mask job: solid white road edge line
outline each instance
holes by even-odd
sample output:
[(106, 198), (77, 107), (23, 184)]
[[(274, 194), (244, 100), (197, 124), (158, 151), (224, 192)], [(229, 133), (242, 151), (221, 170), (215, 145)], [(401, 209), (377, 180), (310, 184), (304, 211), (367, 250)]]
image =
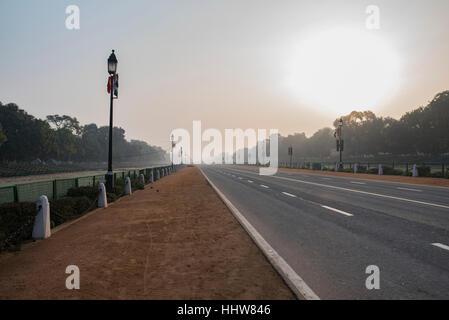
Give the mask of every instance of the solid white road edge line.
[(432, 245), (438, 247), (442, 249), (448, 250), (449, 252), (449, 246), (439, 243), (432, 243)]
[(283, 192), (281, 193), (287, 196), (296, 198), (298, 196), (285, 192)]
[(299, 299), (314, 300), (321, 300), (306, 283), (272, 247), (268, 243), (246, 219), (243, 215), (210, 180), (200, 167), (198, 167), (200, 171), (211, 186), (242, 226), (247, 232), (269, 261), (281, 276), (290, 288)]
[(351, 214), (346, 212), (330, 207), (323, 205), (320, 206), (322, 207), (329, 210), (342, 214), (348, 216), (354, 216)]

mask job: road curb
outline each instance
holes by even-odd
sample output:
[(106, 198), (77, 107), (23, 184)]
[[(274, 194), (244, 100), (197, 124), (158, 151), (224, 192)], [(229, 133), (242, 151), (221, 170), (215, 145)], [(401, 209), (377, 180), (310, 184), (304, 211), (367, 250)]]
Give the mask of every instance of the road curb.
[(238, 221), (254, 242), (259, 248), (274, 268), (297, 297), (298, 299), (313, 300), (321, 300), (306, 283), (288, 264), (268, 243), (257, 231), (240, 212), (226, 197), (212, 182), (202, 170), (202, 169), (198, 167), (205, 179)]

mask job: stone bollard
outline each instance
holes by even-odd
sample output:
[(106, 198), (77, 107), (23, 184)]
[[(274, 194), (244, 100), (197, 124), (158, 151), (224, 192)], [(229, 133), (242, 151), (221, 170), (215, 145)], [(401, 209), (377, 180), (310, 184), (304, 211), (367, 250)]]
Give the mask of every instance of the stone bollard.
[(98, 208), (107, 208), (108, 206), (107, 199), (107, 195), (105, 186), (103, 183), (99, 183), (98, 188), (99, 186), (98, 203)]
[(127, 195), (131, 195), (132, 193), (131, 182), (129, 177), (128, 176), (125, 180), (125, 194)]
[(337, 164), (336, 162), (335, 168), (335, 172), (338, 172), (339, 168), (338, 162)]
[(50, 208), (47, 196), (41, 196), (36, 204), (36, 208), (38, 212), (35, 219), (32, 234), (32, 239), (45, 239), (51, 237), (50, 222)]
[(354, 173), (357, 174), (358, 172), (358, 165), (356, 162), (354, 165)]
[(418, 170), (416, 164), (414, 164), (413, 167), (412, 172), (412, 176), (414, 177), (418, 177), (419, 175)]
[(140, 174), (139, 178), (140, 182), (140, 183), (145, 184), (145, 178), (144, 174)]
[(159, 169), (156, 169), (156, 180), (159, 180), (160, 178), (160, 173)]
[(378, 173), (379, 175), (383, 175), (383, 169), (381, 164), (379, 164), (378, 169)]
[(153, 183), (154, 181), (153, 170), (150, 170), (149, 179), (149, 183)]

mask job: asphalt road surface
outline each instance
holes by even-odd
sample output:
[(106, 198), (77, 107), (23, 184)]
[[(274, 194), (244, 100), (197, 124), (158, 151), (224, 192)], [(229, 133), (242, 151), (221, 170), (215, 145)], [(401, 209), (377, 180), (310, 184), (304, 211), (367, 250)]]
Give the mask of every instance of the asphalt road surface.
[[(449, 299), (449, 188), (435, 187), (310, 174), (278, 172), (275, 176), (259, 176), (257, 168), (232, 166), (201, 166), (202, 170), (266, 240), (321, 299)], [(380, 289), (367, 290), (366, 281), (370, 274), (366, 273), (367, 266), (376, 265), (380, 271)]]

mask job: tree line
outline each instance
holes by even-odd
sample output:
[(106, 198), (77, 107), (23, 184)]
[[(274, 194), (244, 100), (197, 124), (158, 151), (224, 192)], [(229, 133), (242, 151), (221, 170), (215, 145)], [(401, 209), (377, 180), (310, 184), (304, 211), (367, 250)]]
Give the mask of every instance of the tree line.
[[(48, 115), (45, 120), (36, 118), (20, 108), (14, 103), (10, 103), (3, 105), (0, 101), (0, 161), (30, 161), (38, 158), (44, 161), (48, 160), (82, 162), (107, 162), (108, 150), (109, 126), (103, 126), (99, 127), (93, 123), (82, 126), (76, 118), (65, 115)], [(125, 130), (118, 127), (113, 127), (113, 160), (117, 162), (154, 163), (160, 163), (168, 161), (168, 155), (162, 148), (150, 145), (143, 141), (136, 140), (126, 141), (125, 136)]]
[[(389, 117), (377, 117), (373, 111), (354, 111), (342, 117), (343, 121), (342, 137), (344, 141), (344, 151), (345, 157), (376, 157), (381, 155), (402, 156), (417, 156), (438, 158), (449, 155), (449, 91), (445, 91), (438, 94), (426, 105), (405, 113), (399, 120)], [(311, 158), (325, 159), (336, 155), (336, 140), (334, 133), (341, 118), (337, 118), (333, 124), (333, 128), (323, 128), (314, 133), (310, 138), (303, 133), (297, 133), (285, 137), (279, 136), (279, 160), (284, 161), (289, 161), (287, 150), (289, 146), (293, 146), (293, 157), (297, 160)]]

